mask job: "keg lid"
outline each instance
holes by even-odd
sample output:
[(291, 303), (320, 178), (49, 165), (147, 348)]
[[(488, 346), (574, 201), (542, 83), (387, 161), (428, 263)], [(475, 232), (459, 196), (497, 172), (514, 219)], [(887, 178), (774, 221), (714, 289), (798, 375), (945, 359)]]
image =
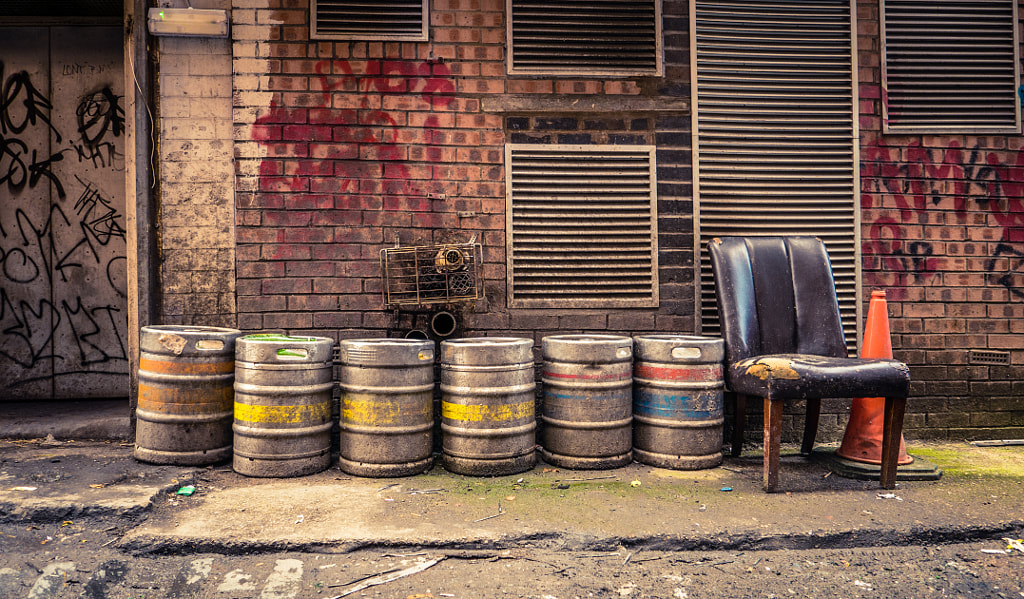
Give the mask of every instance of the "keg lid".
[(339, 344), (339, 362), (343, 364), (381, 366), (400, 366), (433, 363), (435, 356), (435, 343), (431, 340), (400, 338), (378, 338), (376, 339), (354, 339), (342, 340)]
[(239, 338), (236, 343), (236, 360), (251, 362), (282, 362), (295, 361), (326, 362), (332, 360), (331, 351), (335, 343), (331, 338), (319, 337), (291, 336), (280, 334), (251, 334)]
[(140, 351), (164, 355), (171, 354), (178, 356), (196, 356), (223, 353), (230, 354), (234, 352), (236, 339), (241, 335), (241, 330), (217, 327), (182, 325), (150, 325), (141, 328), (140, 341)]
[(724, 358), (724, 340), (720, 338), (689, 335), (656, 334), (635, 337), (635, 357), (639, 360), (662, 362), (707, 363), (721, 362)]
[(542, 339), (542, 353), (544, 358), (559, 361), (597, 364), (630, 361), (633, 355), (633, 339), (625, 336), (602, 334), (564, 334), (547, 336)]
[(442, 364), (465, 365), (478, 365), (489, 366), (503, 364), (515, 364), (533, 362), (533, 339), (514, 337), (479, 337), (446, 340), (441, 342), (440, 360)]

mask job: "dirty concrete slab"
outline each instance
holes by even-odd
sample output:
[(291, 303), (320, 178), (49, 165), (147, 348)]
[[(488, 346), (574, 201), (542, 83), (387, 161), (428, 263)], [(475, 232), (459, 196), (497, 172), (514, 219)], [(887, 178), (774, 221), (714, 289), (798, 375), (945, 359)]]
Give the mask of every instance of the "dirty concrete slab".
[(979, 490), (969, 478), (902, 482), (895, 492), (880, 492), (876, 482), (842, 479), (799, 456), (787, 455), (782, 462), (783, 492), (767, 495), (760, 488), (761, 463), (757, 456), (726, 460), (723, 468), (685, 472), (658, 469), (636, 463), (609, 471), (570, 471), (540, 464), (531, 471), (512, 476), (480, 478), (455, 475), (436, 467), (424, 475), (395, 479), (352, 478), (335, 469), (300, 479), (246, 479), (226, 470), (210, 470), (199, 477), (197, 494), (187, 499), (169, 495), (157, 499), (151, 516), (124, 539), (121, 546), (140, 549), (182, 545), (198, 546), (239, 545), (271, 548), (391, 546), (512, 547), (525, 542), (580, 549), (628, 544), (669, 549), (811, 547), (826, 543), (836, 546), (859, 546), (908, 539), (925, 540), (1019, 525), (1024, 519), (1017, 479), (991, 479)]
[[(788, 449), (782, 460), (780, 493), (766, 494), (761, 490), (761, 461), (757, 452), (726, 460), (721, 467), (696, 471), (671, 471), (635, 463), (607, 471), (572, 471), (543, 464), (521, 474), (490, 478), (455, 475), (438, 466), (421, 475), (388, 480), (349, 476), (334, 466), (324, 472), (297, 478), (250, 478), (236, 474), (227, 463), (204, 467), (158, 466), (135, 461), (130, 443), (0, 440), (0, 521), (65, 520), (75, 515), (114, 515), (127, 517), (133, 524), (118, 546), (137, 551), (229, 546), (242, 551), (288, 548), (337, 551), (369, 546), (440, 546), (468, 548), (515, 548), (523, 545), (594, 549), (623, 545), (671, 550), (704, 549), (851, 547), (907, 542), (927, 543), (974, 538), (1024, 525), (1024, 449), (973, 448), (963, 444), (919, 448), (946, 471), (938, 481), (904, 481), (892, 493), (879, 491), (877, 482), (842, 478)], [(182, 485), (195, 485), (196, 491), (191, 497), (175, 494)]]
[(8, 440), (0, 441), (0, 520), (55, 519), (83, 515), (98, 515), (138, 516), (147, 509), (154, 498), (167, 489), (176, 487), (179, 478), (190, 475), (191, 469), (172, 466), (144, 465), (133, 458), (131, 444), (112, 441), (104, 442), (85, 442), (59, 441), (50, 437), (30, 441)]

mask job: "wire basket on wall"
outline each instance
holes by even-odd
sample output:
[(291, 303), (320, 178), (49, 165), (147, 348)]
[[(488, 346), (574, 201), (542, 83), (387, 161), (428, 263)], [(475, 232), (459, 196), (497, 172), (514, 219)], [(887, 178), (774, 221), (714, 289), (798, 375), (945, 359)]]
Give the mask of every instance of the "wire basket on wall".
[(483, 297), (482, 279), (480, 275), (482, 264), (481, 244), (473, 243), (423, 246), (408, 246), (382, 249), (380, 254), (383, 283), (384, 302), (389, 307), (438, 304), (473, 301)]

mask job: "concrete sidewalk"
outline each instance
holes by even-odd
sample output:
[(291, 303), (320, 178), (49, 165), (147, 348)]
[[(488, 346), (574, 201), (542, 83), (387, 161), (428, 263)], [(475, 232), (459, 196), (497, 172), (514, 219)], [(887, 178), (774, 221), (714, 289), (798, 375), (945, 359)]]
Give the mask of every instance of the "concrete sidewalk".
[(34, 439), (52, 436), (58, 440), (134, 440), (130, 424), (130, 409), (128, 399), (104, 400), (10, 402), (0, 401), (0, 438), (13, 439)]
[[(132, 444), (124, 439), (120, 412), (107, 420), (114, 440), (87, 441), (67, 438), (55, 424), (33, 429), (22, 419), (0, 419), (0, 518), (5, 521), (62, 520), (86, 516), (127, 518), (139, 523), (118, 542), (120, 547), (136, 551), (189, 550), (347, 550), (366, 546), (476, 548), (548, 547), (591, 550), (620, 546), (671, 549), (736, 549), (868, 546), (883, 544), (939, 543), (965, 539), (1024, 535), (1024, 447), (974, 447), (966, 443), (910, 444), (910, 451), (940, 465), (946, 474), (938, 481), (902, 481), (894, 492), (881, 492), (876, 482), (843, 478), (787, 448), (782, 461), (780, 492), (768, 495), (761, 490), (761, 464), (758, 452), (727, 459), (721, 467), (697, 471), (673, 471), (637, 464), (606, 471), (571, 471), (539, 463), (533, 470), (513, 476), (479, 478), (452, 474), (437, 466), (423, 475), (392, 479), (356, 478), (343, 473), (336, 466), (312, 476), (281, 479), (248, 478), (234, 473), (228, 463), (199, 468), (143, 464), (132, 458)], [(23, 438), (32, 429), (53, 438)], [(185, 484), (196, 487), (192, 495), (176, 494)]]

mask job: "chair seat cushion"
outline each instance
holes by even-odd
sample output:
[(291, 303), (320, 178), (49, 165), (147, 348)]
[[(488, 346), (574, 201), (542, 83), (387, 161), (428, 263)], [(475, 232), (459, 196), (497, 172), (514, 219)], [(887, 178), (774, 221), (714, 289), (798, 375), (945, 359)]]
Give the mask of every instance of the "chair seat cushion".
[(883, 397), (905, 398), (909, 395), (910, 379), (909, 368), (901, 362), (885, 359), (836, 358), (804, 354), (770, 354), (744, 359), (729, 365), (725, 374), (728, 387), (732, 392), (772, 399)]

